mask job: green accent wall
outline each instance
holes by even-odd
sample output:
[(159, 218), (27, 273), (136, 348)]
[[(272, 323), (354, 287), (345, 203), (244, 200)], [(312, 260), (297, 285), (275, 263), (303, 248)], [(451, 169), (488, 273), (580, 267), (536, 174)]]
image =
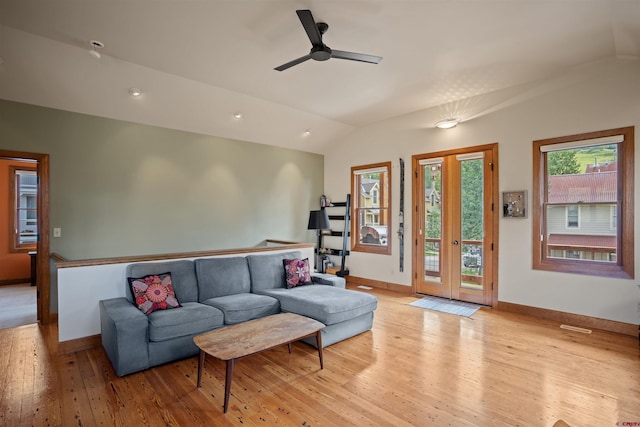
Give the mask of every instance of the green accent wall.
[(306, 229), (309, 210), (318, 208), (324, 180), (324, 157), (317, 154), (265, 145), (150, 126), (0, 100), (0, 149), (50, 154), (50, 228), (61, 228), (61, 238), (50, 236), (51, 250), (70, 260), (259, 246), (266, 239), (313, 242), (314, 235)]

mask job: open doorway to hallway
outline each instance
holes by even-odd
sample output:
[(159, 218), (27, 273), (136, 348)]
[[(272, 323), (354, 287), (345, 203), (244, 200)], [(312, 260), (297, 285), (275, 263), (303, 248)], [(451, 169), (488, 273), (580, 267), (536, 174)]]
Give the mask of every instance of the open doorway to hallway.
[[(0, 291), (5, 286), (17, 285), (16, 289), (5, 288), (6, 302), (1, 291), (0, 294), (0, 306), (18, 305), (22, 306), (16, 313), (16, 320), (31, 323), (34, 311), (36, 320), (46, 324), (51, 322), (50, 314), (49, 217), (49, 154), (44, 154), (14, 151), (0, 150)], [(7, 315), (7, 311), (3, 309), (1, 315)], [(32, 302), (35, 294), (35, 311)]]
[(0, 328), (19, 326), (37, 322), (37, 288), (35, 279), (38, 229), (38, 211), (37, 207), (38, 189), (37, 162), (32, 160), (0, 158), (0, 324)]

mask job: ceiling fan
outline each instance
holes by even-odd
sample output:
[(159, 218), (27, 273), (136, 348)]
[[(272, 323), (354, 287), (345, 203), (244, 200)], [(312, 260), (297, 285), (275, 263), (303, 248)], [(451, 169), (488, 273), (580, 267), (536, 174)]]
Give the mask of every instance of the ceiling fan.
[(309, 54), (296, 59), (275, 68), (278, 71), (283, 71), (291, 67), (311, 59), (318, 61), (323, 61), (334, 58), (364, 62), (376, 64), (382, 60), (382, 57), (345, 51), (333, 50), (323, 43), (322, 36), (329, 28), (328, 24), (321, 22), (316, 23), (310, 10), (297, 10), (296, 12), (307, 34), (312, 46)]

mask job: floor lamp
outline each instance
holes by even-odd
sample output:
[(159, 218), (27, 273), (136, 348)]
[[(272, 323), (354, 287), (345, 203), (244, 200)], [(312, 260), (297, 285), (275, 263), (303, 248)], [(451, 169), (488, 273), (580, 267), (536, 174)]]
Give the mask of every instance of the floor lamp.
[(316, 271), (320, 273), (324, 273), (324, 267), (322, 261), (320, 250), (322, 242), (322, 230), (329, 229), (330, 227), (329, 219), (326, 210), (312, 210), (309, 215), (308, 228), (310, 230), (316, 230), (317, 234), (316, 261)]

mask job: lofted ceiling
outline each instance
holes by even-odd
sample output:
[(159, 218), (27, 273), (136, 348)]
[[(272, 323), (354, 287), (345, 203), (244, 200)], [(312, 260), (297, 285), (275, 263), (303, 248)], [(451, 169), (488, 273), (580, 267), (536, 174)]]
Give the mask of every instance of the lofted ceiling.
[[(322, 153), (331, 144), (358, 127), (388, 118), (512, 87), (548, 79), (585, 64), (617, 57), (637, 58), (640, 54), (640, 0), (380, 0), (299, 0), (89, 0), (0, 0), (0, 98), (128, 121)], [(283, 72), (275, 71), (274, 67), (309, 53), (310, 45), (295, 9), (311, 9), (316, 21), (330, 24), (323, 42), (335, 49), (383, 56), (379, 65), (337, 59), (321, 62), (310, 60)], [(88, 54), (90, 40), (102, 41), (101, 60)], [(139, 87), (144, 93), (135, 99), (127, 93), (130, 87)], [(239, 111), (242, 119), (232, 118)]]

